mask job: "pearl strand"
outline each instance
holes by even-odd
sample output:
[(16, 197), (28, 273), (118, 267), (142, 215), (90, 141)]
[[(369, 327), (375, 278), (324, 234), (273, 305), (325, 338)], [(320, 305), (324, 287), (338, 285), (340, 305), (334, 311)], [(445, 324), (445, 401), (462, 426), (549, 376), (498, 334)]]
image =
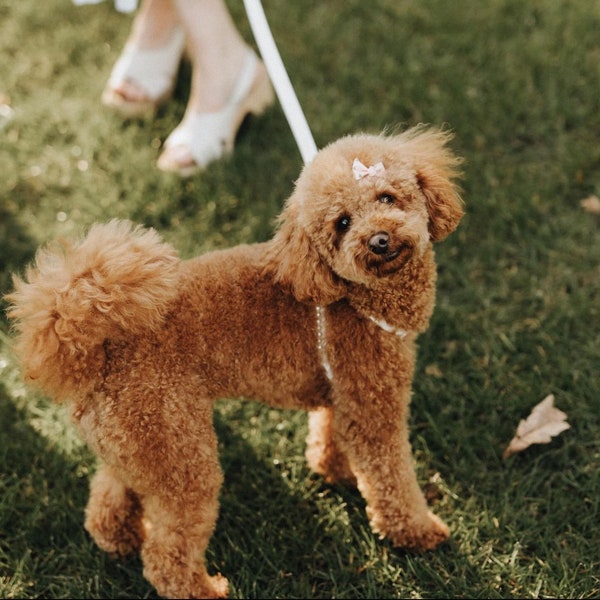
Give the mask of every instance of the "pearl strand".
[(317, 335), (317, 345), (321, 363), (327, 377), (331, 381), (333, 381), (333, 375), (331, 367), (327, 357), (326, 348), (326, 332), (325, 309), (323, 306), (317, 304), (316, 309)]

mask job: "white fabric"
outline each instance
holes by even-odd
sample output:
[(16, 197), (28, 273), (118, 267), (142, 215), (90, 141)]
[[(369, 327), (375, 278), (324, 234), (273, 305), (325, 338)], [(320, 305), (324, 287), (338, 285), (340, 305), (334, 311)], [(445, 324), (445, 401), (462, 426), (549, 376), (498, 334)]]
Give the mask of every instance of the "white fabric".
[(161, 47), (151, 50), (141, 50), (130, 44), (127, 44), (113, 68), (109, 80), (109, 85), (113, 88), (117, 88), (126, 80), (132, 81), (146, 93), (151, 100), (158, 100), (173, 87), (174, 79), (183, 53), (185, 42), (185, 36), (182, 28), (176, 27), (168, 43)]
[(383, 319), (379, 319), (373, 316), (369, 316), (369, 319), (385, 331), (389, 333), (393, 333), (401, 338), (405, 338), (408, 333), (406, 330), (392, 326)]
[[(138, 2), (137, 0), (114, 0), (115, 7), (119, 12), (128, 13), (134, 12), (137, 8)], [(72, 0), (75, 5), (78, 6), (94, 4), (98, 4), (105, 0)]]
[(180, 146), (187, 148), (198, 166), (203, 167), (232, 149), (237, 126), (244, 111), (243, 104), (249, 93), (255, 77), (258, 59), (254, 51), (249, 51), (230, 99), (221, 111), (212, 113), (201, 113), (189, 110), (183, 120), (169, 136), (165, 143), (165, 147), (170, 148)]

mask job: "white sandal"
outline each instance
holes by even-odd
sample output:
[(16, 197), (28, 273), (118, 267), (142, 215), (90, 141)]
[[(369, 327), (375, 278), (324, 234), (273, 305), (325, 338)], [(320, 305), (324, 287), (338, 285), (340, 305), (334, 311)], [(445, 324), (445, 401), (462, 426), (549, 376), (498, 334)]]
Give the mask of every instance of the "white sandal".
[(219, 112), (203, 113), (188, 110), (182, 121), (168, 137), (164, 144), (164, 150), (158, 160), (157, 166), (164, 171), (177, 173), (183, 177), (187, 177), (204, 168), (211, 162), (232, 152), (238, 129), (247, 114), (260, 115), (274, 100), (274, 93), (265, 67), (253, 51), (249, 50), (235, 87), (226, 105)]
[[(183, 53), (185, 44), (185, 36), (181, 27), (175, 27), (170, 39), (164, 46), (154, 49), (142, 50), (127, 42), (123, 51), (114, 66), (107, 84), (102, 95), (102, 101), (104, 105), (114, 109), (126, 118), (135, 118), (153, 112), (171, 97), (175, 86), (175, 79)], [(125, 81), (131, 82), (145, 93), (145, 98), (138, 100), (129, 99), (118, 90)]]

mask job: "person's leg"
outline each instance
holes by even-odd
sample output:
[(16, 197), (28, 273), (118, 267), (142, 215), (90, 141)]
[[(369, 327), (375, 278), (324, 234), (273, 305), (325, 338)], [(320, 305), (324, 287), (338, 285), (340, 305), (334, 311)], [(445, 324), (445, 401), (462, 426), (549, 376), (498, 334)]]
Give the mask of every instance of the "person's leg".
[(225, 105), (243, 66), (248, 46), (237, 29), (223, 0), (172, 0), (185, 31), (188, 52), (193, 66), (191, 92), (187, 110), (199, 112), (217, 112)]
[(179, 24), (179, 17), (172, 0), (142, 0), (139, 9), (134, 18), (132, 28), (128, 40), (131, 43), (142, 50), (151, 50), (164, 45), (169, 39), (175, 26)]
[(186, 35), (187, 49), (192, 66), (191, 92), (183, 121), (165, 143), (165, 149), (157, 164), (161, 169), (188, 175), (231, 150), (236, 133), (245, 115), (249, 113), (261, 113), (274, 97), (265, 68), (238, 31), (223, 0), (173, 0)]
[(175, 78), (183, 52), (184, 44), (184, 34), (179, 21), (178, 13), (172, 0), (143, 0), (136, 15), (125, 47), (119, 59), (112, 70), (111, 76), (103, 94), (103, 103), (116, 109), (126, 116), (137, 116), (151, 111), (170, 97), (174, 86)]

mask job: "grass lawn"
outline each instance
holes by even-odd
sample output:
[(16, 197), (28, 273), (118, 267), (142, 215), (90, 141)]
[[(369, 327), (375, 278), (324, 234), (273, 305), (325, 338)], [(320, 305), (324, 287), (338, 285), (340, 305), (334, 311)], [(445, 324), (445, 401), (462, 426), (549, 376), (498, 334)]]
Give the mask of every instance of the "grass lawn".
[[(580, 201), (600, 193), (600, 3), (587, 0), (327, 0), (264, 0), (265, 11), (318, 146), (351, 132), (403, 128), (423, 122), (454, 130), (453, 150), (465, 157), (463, 191), (467, 213), (457, 232), (438, 246), (438, 301), (430, 329), (421, 337), (412, 408), (412, 441), (419, 478), (435, 510), (452, 528), (452, 539), (435, 553), (417, 555), (396, 550), (371, 534), (358, 492), (326, 485), (308, 471), (303, 455), (307, 416), (234, 400), (219, 402), (215, 416), (225, 477), (218, 528), (209, 548), (210, 569), (228, 576), (233, 598), (589, 598), (600, 597), (600, 216), (583, 208)], [(0, 89), (14, 109), (14, 119), (0, 130), (0, 295), (11, 290), (11, 273), (22, 271), (41, 242), (79, 233), (92, 223), (120, 216), (154, 227), (186, 257), (206, 250), (270, 238), (276, 217), (303, 163), (280, 106), (243, 125), (233, 155), (187, 181), (163, 174), (154, 167), (161, 143), (181, 118), (189, 89), (190, 65), (183, 64), (174, 100), (154, 118), (125, 123), (99, 105), (100, 93), (128, 32), (132, 17), (115, 12), (111, 2), (77, 9), (67, 0), (0, 0)], [(144, 598), (157, 596), (143, 576), (138, 558), (114, 561), (96, 547), (81, 525), (94, 460), (59, 408), (24, 387), (10, 351), (8, 322), (0, 316), (0, 598)], [(503, 461), (502, 454), (521, 420), (550, 392), (572, 426), (547, 444), (534, 446)], [(240, 0), (228, 2), (247, 41), (253, 40)]]

